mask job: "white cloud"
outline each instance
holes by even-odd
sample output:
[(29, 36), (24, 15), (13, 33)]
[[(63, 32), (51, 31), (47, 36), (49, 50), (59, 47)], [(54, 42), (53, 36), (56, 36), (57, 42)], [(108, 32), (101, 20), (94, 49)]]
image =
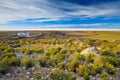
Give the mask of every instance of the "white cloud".
[(11, 27), (10, 25), (4, 26), (0, 26), (0, 30), (16, 30), (14, 31), (19, 30), (113, 30), (114, 31), (115, 30), (120, 31), (120, 27), (119, 29), (120, 25), (120, 24), (116, 23), (112, 24), (114, 23), (110, 24), (112, 23), (92, 23), (90, 24), (53, 24), (47, 25), (49, 24), (43, 25), (39, 25), (35, 26), (31, 25), (33, 26), (23, 26), (19, 27), (13, 26)]
[[(60, 20), (74, 17), (81, 18), (92, 18), (101, 16), (105, 17), (109, 17), (120, 16), (120, 11), (119, 7), (120, 9), (119, 3), (120, 5), (120, 0), (119, 2), (103, 4), (97, 5), (87, 6), (83, 6), (75, 4), (69, 3), (64, 2), (60, 4), (55, 4), (54, 2), (50, 2), (50, 0), (0, 0), (0, 23), (9, 21), (20, 20), (36, 18), (48, 18), (45, 20), (46, 19), (42, 20), (35, 20), (39, 22), (52, 21), (56, 21)], [(63, 9), (67, 9), (68, 11), (63, 10)], [(33, 21), (35, 21), (34, 19)]]
[[(119, 6), (120, 2), (119, 0), (119, 2), (107, 3), (97, 5), (85, 6), (70, 4), (69, 2), (69, 6), (67, 6), (68, 9), (72, 9), (74, 11), (65, 12), (68, 14), (72, 16), (76, 16), (80, 18), (93, 18), (102, 16), (103, 17), (113, 17), (118, 16), (116, 17), (120, 16), (119, 12), (120, 14), (120, 4)], [(72, 6), (74, 7), (71, 7)]]
[[(19, 27), (20, 29), (29, 28), (33, 29), (36, 28), (37, 30), (37, 28), (41, 29), (48, 28), (74, 28), (75, 27), (79, 28), (83, 27), (81, 28), (87, 27), (91, 27), (104, 26), (108, 24), (106, 23), (93, 23), (91, 24), (48, 24), (50, 25), (47, 24), (43, 26), (35, 26), (37, 27), (32, 26), (26, 27), (28, 26), (24, 27), (26, 26)], [(10, 27), (8, 26), (4, 26), (6, 27), (0, 27), (0, 29), (6, 29)], [(17, 28), (13, 26), (12, 28)]]
[(31, 21), (35, 22), (44, 22), (55, 21), (59, 21), (61, 19), (56, 19), (58, 18), (54, 19), (56, 18), (52, 19), (46, 19), (34, 20)]
[(30, 1), (26, 0), (18, 0), (20, 1), (16, 0), (17, 1), (13, 0), (3, 0), (5, 1), (0, 1), (0, 22), (4, 22), (14, 20), (20, 20), (34, 18), (59, 18), (65, 15), (61, 15), (64, 13), (58, 9), (55, 8), (50, 5), (52, 4), (47, 2), (49, 1), (43, 0), (28, 0)]

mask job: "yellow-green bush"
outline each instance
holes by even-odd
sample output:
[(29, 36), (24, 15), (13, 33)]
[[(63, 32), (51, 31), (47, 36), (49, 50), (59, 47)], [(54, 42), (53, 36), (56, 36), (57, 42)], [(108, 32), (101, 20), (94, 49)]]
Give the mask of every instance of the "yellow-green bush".
[(32, 51), (30, 49), (26, 48), (22, 48), (21, 50), (21, 54), (22, 53), (26, 55), (28, 55), (32, 54)]
[(34, 64), (32, 59), (30, 58), (26, 58), (28, 59), (21, 60), (21, 65), (27, 67), (25, 68), (29, 68), (33, 66)]
[(64, 70), (55, 70), (53, 71), (49, 74), (49, 75), (48, 79), (51, 80), (76, 80), (76, 76), (75, 78), (71, 73), (63, 71)]

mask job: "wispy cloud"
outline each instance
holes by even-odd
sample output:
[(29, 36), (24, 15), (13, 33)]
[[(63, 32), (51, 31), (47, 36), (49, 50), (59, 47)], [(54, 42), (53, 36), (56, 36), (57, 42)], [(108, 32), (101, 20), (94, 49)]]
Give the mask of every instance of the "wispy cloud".
[[(12, 28), (9, 26), (0, 27), (0, 30), (7, 30), (5, 29), (9, 30), (13, 30), (12, 29), (14, 30), (19, 29), (17, 30), (22, 30), (27, 29), (25, 30), (29, 29), (27, 30), (32, 29), (30, 30), (35, 29), (33, 30), (37, 29), (35, 30), (46, 29), (101, 29), (99, 28), (103, 29), (120, 29), (119, 26), (120, 24), (112, 24), (108, 23), (110, 24), (106, 23), (93, 23), (91, 24), (55, 24), (47, 25), (41, 26), (43, 25), (39, 26), (40, 25), (36, 26), (23, 26), (16, 28), (14, 25)], [(113, 27), (114, 25), (114, 28)]]
[[(114, 16), (120, 17), (120, 13), (119, 15), (120, 11), (120, 4), (119, 6), (120, 2), (120, 1), (116, 1), (118, 2), (114, 2), (110, 3), (112, 2), (106, 3), (104, 3), (96, 5), (91, 5), (87, 6), (79, 5), (75, 4), (77, 5), (71, 3), (67, 3), (63, 5), (68, 5), (66, 8), (66, 6), (62, 8), (68, 9), (71, 10), (66, 12), (66, 13), (72, 16), (76, 16), (80, 18), (89, 18), (104, 17), (106, 18), (111, 17), (116, 17)], [(72, 6), (74, 7), (71, 7)]]
[(35, 18), (50, 18), (54, 19), (55, 18), (59, 18), (63, 16), (62, 14), (64, 13), (60, 10), (53, 7), (51, 6), (53, 5), (46, 0), (28, 0), (30, 1), (26, 0), (18, 0), (20, 1), (16, 0), (3, 0), (1, 1), (0, 2), (0, 22), (3, 22), (15, 20), (21, 20)]
[[(41, 22), (50, 21), (56, 21), (69, 18), (69, 19), (72, 18), (76, 17), (81, 19), (88, 18), (105, 17), (105, 18), (114, 17), (120, 17), (120, 5), (119, 7), (120, 1), (116, 1), (111, 3), (106, 3), (95, 5), (88, 5), (88, 6), (76, 4), (71, 3), (63, 1), (61, 2), (57, 2), (57, 4), (56, 5), (55, 0), (2, 0), (0, 2), (0, 22), (5, 22), (17, 20), (22, 20), (36, 18), (47, 18), (43, 20), (32, 20), (35, 21)], [(53, 2), (51, 1), (55, 1)]]

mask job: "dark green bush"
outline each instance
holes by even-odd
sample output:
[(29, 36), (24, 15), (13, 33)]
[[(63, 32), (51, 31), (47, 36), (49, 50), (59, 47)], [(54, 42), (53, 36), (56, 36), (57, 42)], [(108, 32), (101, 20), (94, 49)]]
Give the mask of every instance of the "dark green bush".
[(3, 74), (7, 73), (10, 69), (11, 67), (8, 65), (2, 62), (0, 62), (0, 73)]

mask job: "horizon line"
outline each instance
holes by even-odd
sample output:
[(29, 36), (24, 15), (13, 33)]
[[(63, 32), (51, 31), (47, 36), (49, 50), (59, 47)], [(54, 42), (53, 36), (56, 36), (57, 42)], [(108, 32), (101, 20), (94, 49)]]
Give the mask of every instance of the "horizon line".
[(64, 29), (58, 29), (60, 28), (56, 29), (1, 29), (0, 31), (120, 31), (120, 29), (76, 29), (72, 28), (74, 29), (68, 29), (70, 28), (66, 29), (68, 28)]

